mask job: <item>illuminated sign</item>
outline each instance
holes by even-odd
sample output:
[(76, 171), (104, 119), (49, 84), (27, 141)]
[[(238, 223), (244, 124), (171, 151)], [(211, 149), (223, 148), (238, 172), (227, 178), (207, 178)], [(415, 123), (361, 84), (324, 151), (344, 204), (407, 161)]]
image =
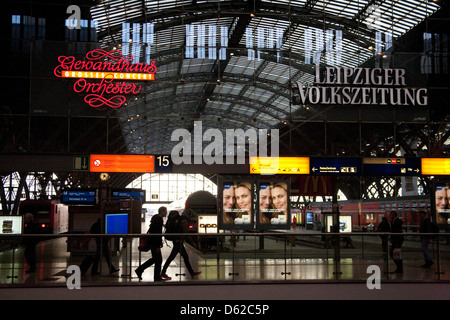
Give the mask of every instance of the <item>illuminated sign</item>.
[(420, 158), (363, 158), (363, 170), (364, 174), (378, 175), (382, 175), (415, 176), (420, 175), (421, 171), (421, 167)]
[(167, 155), (159, 155), (155, 157), (155, 172), (160, 173), (171, 173), (172, 171), (172, 165), (173, 165), (172, 161), (171, 156)]
[(332, 180), (331, 176), (316, 176), (306, 175), (300, 177), (299, 182), (299, 195), (306, 196), (333, 196), (333, 188)]
[(19, 215), (21, 216), (0, 216), (0, 226), (1, 226), (0, 230), (0, 234), (21, 234), (22, 232), (22, 220), (23, 216)]
[(419, 158), (363, 158), (363, 170), (364, 174), (383, 175), (408, 176), (415, 176), (420, 175), (421, 171), (421, 164)]
[(86, 189), (72, 189), (70, 190), (63, 190), (61, 194), (61, 203), (70, 204), (96, 204), (97, 202), (97, 191), (94, 189), (84, 190)]
[(131, 198), (134, 200), (138, 199), (142, 201), (140, 202), (145, 202), (145, 192), (144, 190), (136, 189), (121, 189), (119, 190), (112, 190), (112, 197), (127, 198)]
[(316, 158), (312, 157), (314, 158), (310, 158), (310, 169), (312, 174), (323, 174), (332, 175), (339, 174), (341, 175), (346, 174), (353, 175), (357, 174), (361, 174), (362, 170), (362, 162), (360, 158)]
[(154, 155), (109, 155), (105, 154), (101, 155), (96, 155), (94, 154), (90, 156), (90, 172), (120, 172), (124, 173), (128, 172), (135, 173), (154, 173)]
[[(136, 73), (111, 73), (99, 72), (77, 71), (65, 71), (61, 73), (61, 77), (66, 78), (78, 78), (99, 79), (110, 78), (114, 80), (154, 80), (154, 74)], [(129, 92), (124, 91), (127, 93), (131, 93), (131, 89), (128, 89)], [(131, 87), (131, 85), (128, 86)]]
[(450, 175), (450, 158), (423, 158), (421, 159), (422, 169), (422, 174), (425, 175)]
[[(125, 95), (140, 93), (143, 86), (125, 82), (126, 81), (143, 81), (154, 80), (154, 74), (157, 69), (154, 61), (148, 64), (138, 63), (133, 63), (133, 55), (123, 57), (121, 51), (113, 50), (109, 52), (101, 49), (95, 49), (86, 54), (86, 61), (79, 61), (73, 56), (58, 56), (59, 65), (54, 70), (55, 76), (65, 78), (79, 78), (72, 87), (75, 92), (85, 94), (84, 101), (92, 107), (108, 106), (112, 108), (117, 108), (123, 105), (126, 101)], [(90, 82), (91, 78), (95, 82)]]
[(253, 174), (310, 174), (310, 161), (309, 157), (250, 157), (250, 173)]

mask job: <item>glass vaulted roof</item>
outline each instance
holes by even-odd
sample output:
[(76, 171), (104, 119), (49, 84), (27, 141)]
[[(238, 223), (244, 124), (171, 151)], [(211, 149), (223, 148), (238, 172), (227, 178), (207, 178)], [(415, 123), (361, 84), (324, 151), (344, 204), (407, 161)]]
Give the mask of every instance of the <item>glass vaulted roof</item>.
[[(146, 83), (145, 92), (129, 101), (117, 111), (121, 119), (122, 130), (130, 153), (168, 154), (176, 142), (170, 140), (174, 129), (183, 128), (193, 132), (195, 121), (202, 121), (203, 130), (210, 128), (224, 129), (272, 128), (306, 110), (305, 106), (293, 104), (296, 82), (314, 83), (314, 64), (341, 67), (357, 67), (369, 63), (373, 66), (376, 55), (395, 51), (395, 42), (440, 7), (431, 1), (408, 0), (314, 1), (253, 0), (247, 1), (203, 0), (184, 1), (172, 0), (149, 1), (142, 0), (105, 0), (91, 8), (92, 19), (97, 21), (98, 38), (101, 46), (108, 49), (128, 50), (142, 62), (150, 59), (155, 61), (158, 68), (155, 81)], [(314, 108), (307, 108), (312, 114)]]

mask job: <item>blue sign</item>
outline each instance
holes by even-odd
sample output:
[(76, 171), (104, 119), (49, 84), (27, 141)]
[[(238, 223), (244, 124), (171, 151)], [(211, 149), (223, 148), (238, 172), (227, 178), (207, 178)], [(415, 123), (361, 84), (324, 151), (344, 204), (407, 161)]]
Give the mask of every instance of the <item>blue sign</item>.
[(364, 174), (371, 175), (385, 175), (408, 176), (417, 176), (421, 174), (421, 158), (363, 158), (363, 170)]
[(324, 157), (318, 158), (310, 157), (310, 173), (313, 174), (339, 175), (358, 175), (362, 174), (362, 158), (328, 158)]
[(97, 200), (97, 194), (96, 190), (90, 190), (75, 189), (71, 190), (63, 190), (61, 194), (61, 202), (65, 204), (96, 204)]
[(112, 193), (112, 197), (116, 198), (117, 197), (126, 198), (139, 199), (143, 202), (145, 202), (145, 192), (144, 190), (128, 189), (130, 190), (124, 189), (120, 190), (113, 190)]
[(156, 174), (157, 173), (171, 173), (172, 171), (172, 165), (173, 165), (172, 161), (171, 156), (167, 155), (157, 155), (159, 156), (155, 156), (155, 166), (154, 166)]

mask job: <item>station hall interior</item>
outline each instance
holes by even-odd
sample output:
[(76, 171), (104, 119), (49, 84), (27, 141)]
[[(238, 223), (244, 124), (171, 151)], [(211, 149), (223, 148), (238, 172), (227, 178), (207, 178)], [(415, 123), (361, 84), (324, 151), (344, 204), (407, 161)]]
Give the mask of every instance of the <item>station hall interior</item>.
[[(68, 266), (82, 264), (86, 256), (94, 256), (99, 246), (90, 227), (100, 218), (100, 239), (110, 245), (101, 251), (98, 274), (88, 272), (80, 277), (85, 296), (107, 294), (118, 299), (114, 289), (130, 290), (129, 298), (168, 297), (188, 286), (193, 288), (192, 299), (222, 299), (233, 293), (236, 299), (259, 298), (274, 287), (283, 299), (332, 299), (339, 290), (344, 298), (393, 299), (447, 299), (450, 270), (449, 224), (450, 220), (450, 137), (448, 48), (449, 4), (447, 0), (360, 0), (356, 1), (300, 0), (75, 0), (71, 1), (7, 0), (2, 2), (0, 35), (2, 39), (0, 119), (0, 296), (22, 298), (38, 294), (83, 299), (79, 290), (68, 290)], [(185, 261), (179, 254), (166, 271), (172, 280), (155, 283), (151, 266), (139, 278), (134, 270), (152, 255), (138, 248), (160, 206), (190, 217), (189, 230), (195, 244), (184, 244), (191, 264), (199, 274), (191, 278)], [(384, 242), (380, 224), (395, 210), (403, 226), (402, 273), (390, 253), (392, 241)], [(24, 248), (24, 213), (33, 213), (41, 239), (36, 247), (37, 271), (30, 274)], [(422, 211), (437, 227), (428, 247), (434, 263), (424, 262)], [(377, 266), (385, 291), (369, 290), (366, 286), (370, 266)], [(162, 252), (163, 266), (174, 245), (165, 240)], [(110, 274), (108, 259), (121, 271)], [(299, 289), (309, 287), (309, 296)]]

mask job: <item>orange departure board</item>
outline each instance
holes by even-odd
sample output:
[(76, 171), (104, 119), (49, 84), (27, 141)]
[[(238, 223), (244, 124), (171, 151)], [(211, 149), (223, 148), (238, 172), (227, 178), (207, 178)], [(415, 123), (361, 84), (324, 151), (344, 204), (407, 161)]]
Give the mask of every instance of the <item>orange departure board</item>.
[(422, 158), (422, 165), (421, 163), (422, 169), (422, 175), (450, 175), (450, 158)]
[(122, 155), (100, 154), (91, 154), (90, 157), (90, 172), (109, 172), (136, 173), (154, 173), (154, 155)]

